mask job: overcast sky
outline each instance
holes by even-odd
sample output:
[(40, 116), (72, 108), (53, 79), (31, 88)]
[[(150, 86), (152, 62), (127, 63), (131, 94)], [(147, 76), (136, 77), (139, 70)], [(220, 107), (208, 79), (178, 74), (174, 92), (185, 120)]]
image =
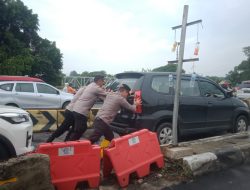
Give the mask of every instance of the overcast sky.
[[(211, 0), (207, 1), (189, 0), (38, 0), (23, 0), (23, 2), (39, 16), (40, 31), (39, 32), (40, 36), (56, 42), (57, 46), (63, 54), (63, 72), (67, 74), (74, 69), (78, 72), (104, 70), (108, 73), (113, 74), (125, 71), (141, 71), (142, 68), (149, 69), (165, 65), (168, 60), (175, 60), (176, 54), (170, 51), (174, 40), (174, 32), (171, 27), (181, 24), (183, 12), (183, 7), (185, 4), (189, 5), (189, 9), (188, 22), (196, 20), (202, 19), (203, 28), (199, 24), (199, 36), (200, 48), (199, 57), (200, 61), (194, 63), (194, 72), (204, 75), (211, 75), (224, 76), (245, 58), (242, 52), (242, 48), (246, 46), (250, 46), (250, 13), (249, 9), (250, 5), (250, 0)], [(185, 49), (185, 58), (194, 58), (193, 54), (197, 38), (197, 26), (195, 25), (187, 28), (186, 44)], [(184, 69), (190, 74), (193, 70), (193, 63), (184, 63)], [(180, 37), (179, 29), (176, 33), (176, 40), (179, 41)]]

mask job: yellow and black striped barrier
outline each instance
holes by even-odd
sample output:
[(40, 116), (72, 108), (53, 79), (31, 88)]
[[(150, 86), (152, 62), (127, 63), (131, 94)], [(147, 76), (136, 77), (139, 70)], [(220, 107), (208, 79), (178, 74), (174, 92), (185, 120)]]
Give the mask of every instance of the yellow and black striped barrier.
[[(25, 111), (28, 111), (33, 122), (33, 131), (36, 132), (54, 131), (60, 126), (64, 119), (64, 111), (66, 110), (53, 110), (47, 109), (49, 110), (42, 109), (36, 110), (38, 109), (32, 109), (28, 110)], [(91, 109), (90, 113), (89, 111), (88, 123), (88, 127), (92, 127), (93, 122), (96, 114), (97, 114), (98, 110), (99, 109)]]

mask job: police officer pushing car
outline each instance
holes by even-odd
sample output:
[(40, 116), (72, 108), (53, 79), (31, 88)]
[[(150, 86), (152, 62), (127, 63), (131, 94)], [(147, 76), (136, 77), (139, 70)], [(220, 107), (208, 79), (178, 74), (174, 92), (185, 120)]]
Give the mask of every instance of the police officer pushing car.
[(109, 126), (115, 117), (117, 113), (122, 107), (126, 109), (130, 110), (134, 112), (136, 111), (136, 106), (141, 105), (141, 100), (135, 100), (133, 105), (127, 102), (126, 98), (127, 98), (130, 92), (130, 89), (128, 85), (124, 84), (123, 84), (119, 86), (118, 92), (109, 92), (106, 97), (102, 106), (98, 112), (95, 119), (93, 124), (94, 130), (94, 132), (90, 135), (89, 140), (90, 140), (92, 144), (96, 142), (100, 139), (101, 136), (104, 136), (106, 140), (110, 141), (114, 138), (114, 134)]

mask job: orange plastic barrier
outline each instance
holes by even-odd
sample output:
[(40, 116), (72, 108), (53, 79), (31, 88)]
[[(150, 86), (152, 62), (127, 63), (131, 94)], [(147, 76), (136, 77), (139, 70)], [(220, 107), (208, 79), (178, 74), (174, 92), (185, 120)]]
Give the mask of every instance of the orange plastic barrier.
[(90, 141), (83, 140), (81, 141), (58, 142), (52, 143), (44, 143), (39, 145), (37, 149), (36, 153), (47, 154), (50, 158), (50, 169), (52, 181), (52, 184), (56, 186), (57, 190), (74, 190), (78, 182), (87, 181), (90, 188), (95, 188), (99, 186), (100, 178), (100, 147), (95, 145), (91, 145)]
[(150, 165), (155, 162), (159, 168), (164, 167), (164, 161), (162, 153), (161, 154), (159, 143), (156, 134), (147, 130), (148, 129), (144, 129), (137, 132), (135, 132), (117, 139), (113, 139), (108, 149), (104, 149), (103, 170), (104, 177), (107, 177), (111, 172), (114, 168), (118, 180), (121, 187), (127, 186), (129, 182), (129, 175), (134, 172), (137, 172), (138, 177), (142, 177), (148, 175), (150, 171)]

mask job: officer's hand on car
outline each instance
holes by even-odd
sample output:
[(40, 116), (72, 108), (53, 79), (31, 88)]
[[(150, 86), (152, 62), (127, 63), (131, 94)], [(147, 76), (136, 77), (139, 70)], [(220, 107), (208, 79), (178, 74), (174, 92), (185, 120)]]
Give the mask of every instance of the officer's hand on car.
[(135, 99), (134, 101), (134, 105), (138, 106), (141, 105), (142, 105), (142, 100), (140, 99)]

